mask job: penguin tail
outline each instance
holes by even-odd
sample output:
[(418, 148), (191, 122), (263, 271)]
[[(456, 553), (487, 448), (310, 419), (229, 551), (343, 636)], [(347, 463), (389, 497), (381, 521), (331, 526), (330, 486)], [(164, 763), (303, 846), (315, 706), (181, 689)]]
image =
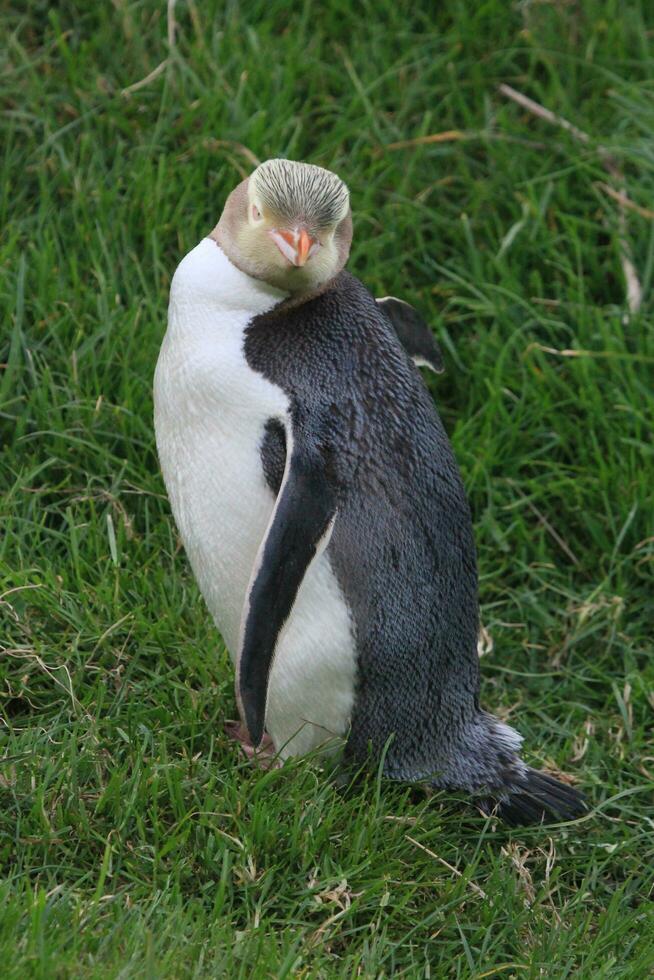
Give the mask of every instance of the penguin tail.
[(514, 827), (547, 822), (559, 822), (577, 819), (588, 812), (588, 805), (582, 793), (565, 783), (546, 773), (526, 767), (523, 778), (506, 792), (481, 800), (479, 805), (486, 815), (497, 815), (509, 825)]

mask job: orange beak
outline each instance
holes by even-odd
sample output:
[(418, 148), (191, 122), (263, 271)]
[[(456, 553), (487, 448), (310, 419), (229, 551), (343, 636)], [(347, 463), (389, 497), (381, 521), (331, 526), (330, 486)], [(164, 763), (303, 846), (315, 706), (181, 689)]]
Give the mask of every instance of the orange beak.
[(313, 240), (303, 227), (300, 231), (296, 248), (297, 256), (297, 265), (303, 266), (307, 261)]
[(268, 232), (284, 257), (296, 267), (303, 267), (308, 260), (320, 248), (320, 243), (310, 235), (304, 227), (289, 229), (275, 229)]

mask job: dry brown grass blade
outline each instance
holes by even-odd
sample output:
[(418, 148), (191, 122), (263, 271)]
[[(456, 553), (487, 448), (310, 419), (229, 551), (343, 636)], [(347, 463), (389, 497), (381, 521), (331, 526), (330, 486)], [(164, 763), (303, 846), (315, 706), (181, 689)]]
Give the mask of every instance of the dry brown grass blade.
[(391, 143), (386, 146), (386, 150), (394, 150), (416, 146), (433, 144), (463, 140), (469, 138), (468, 134), (460, 130), (451, 130), (438, 133), (431, 134)]
[(633, 211), (642, 217), (650, 220), (654, 219), (654, 211), (639, 205), (633, 201), (623, 192), (617, 190), (606, 183), (597, 181), (594, 185), (609, 196), (626, 209)]
[[(452, 873), (461, 878), (463, 877), (462, 872), (457, 869), (424, 845), (420, 843), (409, 835), (406, 835), (406, 839), (411, 843), (426, 853), (445, 867)], [(487, 896), (483, 889), (468, 879), (467, 884), (476, 894), (485, 899)]]
[[(620, 250), (620, 259), (625, 280), (627, 308), (631, 314), (637, 313), (642, 303), (642, 288), (632, 256), (632, 252), (627, 236), (627, 226), (626, 211), (629, 199), (623, 189), (618, 190), (611, 188), (610, 196), (618, 202), (618, 234)], [(499, 92), (525, 109), (532, 114), (568, 132), (578, 141), (588, 146), (592, 142), (590, 136), (567, 120), (510, 86), (504, 83), (499, 86)], [(600, 144), (596, 149), (604, 167), (611, 177), (619, 184), (624, 184), (624, 177), (619, 166), (606, 148)], [(638, 206), (634, 205), (632, 209), (638, 210)]]
[(589, 135), (575, 126), (563, 117), (557, 115), (548, 109), (507, 84), (500, 84), (499, 92), (517, 103), (534, 115), (569, 132), (579, 141), (587, 144), (591, 142)]
[(170, 63), (171, 58), (171, 54), (175, 46), (175, 39), (177, 24), (175, 17), (175, 10), (176, 0), (167, 0), (167, 40), (169, 52), (168, 56), (161, 62), (149, 73), (145, 77), (121, 90), (122, 96), (128, 96), (145, 87), (153, 81), (163, 73)]

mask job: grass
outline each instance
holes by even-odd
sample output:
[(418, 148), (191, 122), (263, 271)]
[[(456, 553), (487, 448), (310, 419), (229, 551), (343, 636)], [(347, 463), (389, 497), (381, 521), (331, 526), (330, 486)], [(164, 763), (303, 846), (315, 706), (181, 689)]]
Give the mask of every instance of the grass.
[[(616, 203), (597, 185), (608, 178), (594, 147), (606, 144), (624, 171), (627, 193), (640, 207), (651, 207), (654, 189), (654, 10), (643, 2), (398, 4), (388, 0), (289, 4), (276, 1), (177, 3), (174, 44), (168, 48), (165, 3), (55, 4), (34, 1), (3, 11), (0, 286), (1, 570), (0, 958), (3, 978), (372, 977), (643, 978), (654, 973), (653, 591), (654, 222), (629, 210), (627, 234), (645, 295), (640, 315), (626, 317)], [(525, 734), (529, 762), (566, 770), (589, 793), (594, 812), (579, 824), (511, 832), (447, 797), (370, 781), (343, 797), (308, 759), (263, 775), (242, 761), (223, 733), (223, 719), (234, 715), (232, 672), (179, 548), (158, 469), (152, 429), (151, 378), (165, 323), (168, 284), (177, 261), (217, 221), (227, 191), (250, 169), (250, 154), (306, 159), (337, 169), (349, 182), (356, 215), (352, 268), (377, 295), (401, 295), (428, 314), (446, 355), (447, 374), (430, 383), (453, 441), (472, 503), (479, 553), (483, 618), (495, 645), (483, 660), (483, 702)], [(591, 145), (582, 145), (497, 94), (506, 81), (590, 133)], [(455, 129), (466, 138), (391, 150), (388, 144)], [(157, 76), (123, 94), (163, 62)]]

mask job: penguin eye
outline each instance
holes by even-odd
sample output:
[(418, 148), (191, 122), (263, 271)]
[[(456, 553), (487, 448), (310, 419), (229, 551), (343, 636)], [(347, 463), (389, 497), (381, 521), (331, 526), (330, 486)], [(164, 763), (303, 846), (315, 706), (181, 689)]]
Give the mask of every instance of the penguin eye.
[(259, 209), (256, 204), (252, 204), (252, 216), (254, 221), (260, 221), (262, 217), (261, 211)]

